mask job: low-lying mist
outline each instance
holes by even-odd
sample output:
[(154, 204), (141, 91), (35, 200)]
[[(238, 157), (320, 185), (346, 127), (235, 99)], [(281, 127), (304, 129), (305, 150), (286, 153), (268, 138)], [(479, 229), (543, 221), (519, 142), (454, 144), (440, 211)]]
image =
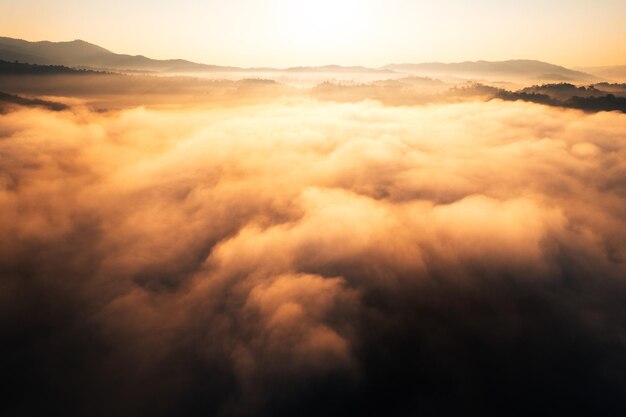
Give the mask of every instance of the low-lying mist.
[(166, 109), (131, 108), (102, 114), (80, 105), (58, 112), (35, 108), (15, 108), (0, 117), (0, 368), (8, 383), (0, 409), (3, 415), (127, 416), (488, 415), (619, 415), (626, 411), (626, 114), (603, 112), (591, 114), (521, 102), (466, 102), (393, 107), (369, 100), (344, 103), (285, 95), (272, 99), (257, 95), (254, 104)]
[(228, 73), (223, 79), (147, 74), (123, 74), (77, 70), (64, 67), (28, 66), (44, 73), (20, 72), (25, 64), (5, 63), (12, 72), (3, 75), (0, 67), (0, 112), (8, 104), (34, 105), (52, 109), (64, 109), (70, 106), (83, 105), (96, 112), (116, 111), (143, 106), (154, 109), (221, 108), (264, 103), (278, 99), (290, 98), (294, 99), (311, 98), (322, 101), (350, 103), (373, 100), (388, 106), (410, 106), (492, 100), (525, 101), (556, 107), (576, 109), (590, 112), (607, 111), (620, 111), (626, 114), (626, 84), (604, 82), (584, 85), (577, 85), (565, 82), (530, 85), (521, 80), (513, 82), (461, 79), (443, 81), (436, 78), (427, 77), (380, 74), (374, 80), (372, 74), (359, 74), (336, 72), (326, 72), (313, 74), (296, 72), (294, 78), (265, 74), (271, 78), (244, 78), (255, 74)]

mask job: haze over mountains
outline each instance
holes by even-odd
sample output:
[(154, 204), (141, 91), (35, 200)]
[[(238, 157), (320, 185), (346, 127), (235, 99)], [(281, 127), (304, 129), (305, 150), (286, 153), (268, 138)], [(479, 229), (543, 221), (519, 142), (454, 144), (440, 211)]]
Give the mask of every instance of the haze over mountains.
[[(170, 102), (175, 95), (184, 102), (206, 102), (208, 95), (220, 97), (221, 101), (255, 100), (269, 96), (284, 96), (304, 93), (325, 101), (352, 102), (371, 99), (390, 105), (412, 105), (476, 99), (483, 100), (500, 99), (510, 101), (522, 100), (550, 106), (581, 109), (587, 111), (626, 111), (626, 84), (612, 84), (588, 73), (534, 60), (484, 61), (453, 63), (393, 64), (380, 68), (331, 65), (313, 67), (269, 68), (243, 68), (201, 64), (178, 59), (158, 60), (145, 57), (119, 54), (81, 40), (67, 42), (31, 41), (0, 37), (0, 91), (7, 94), (2, 103), (49, 107), (46, 97), (82, 97), (90, 100), (94, 108), (113, 108), (118, 104), (107, 99), (110, 94), (135, 97), (122, 100), (129, 105), (161, 104)], [(185, 75), (181, 77), (163, 77), (154, 75)], [(41, 100), (34, 103), (23, 100)], [(123, 73), (134, 73), (132, 77)]]
[(593, 75), (540, 61), (534, 60), (509, 60), (500, 62), (478, 61), (473, 62), (449, 63), (395, 64), (384, 67), (394, 71), (422, 75), (434, 74), (451, 76), (478, 77), (490, 76), (491, 77), (502, 77), (517, 76), (537, 79), (559, 81), (590, 81), (596, 78)]
[(75, 1), (0, 0), (0, 374), (8, 376), (0, 403), (0, 417), (437, 417), (626, 416), (626, 66), (626, 0), (523, 2), (485, 0), (433, 2), (398, 0)]
[(514, 78), (519, 79), (551, 81), (586, 82), (599, 81), (605, 79), (588, 73), (534, 60), (514, 60), (495, 62), (484, 61), (453, 63), (392, 64), (381, 68), (370, 68), (359, 66), (347, 66), (332, 65), (312, 67), (295, 67), (283, 69), (271, 68), (245, 68), (202, 64), (180, 59), (158, 60), (139, 55), (118, 54), (96, 45), (80, 40), (65, 42), (55, 42), (45, 41), (33, 42), (5, 37), (0, 37), (0, 60), (45, 65), (62, 65), (70, 67), (128, 71), (183, 73), (222, 72), (233, 72), (326, 73), (364, 73), (385, 75), (404, 74), (427, 76), (470, 78), (480, 78), (487, 77), (505, 80)]
[(23, 40), (4, 37), (0, 37), (0, 59), (8, 61), (16, 61), (44, 65), (63, 65), (73, 67), (87, 67), (126, 70), (159, 71), (191, 71), (208, 70), (213, 68), (228, 69), (228, 67), (215, 67), (178, 59), (166, 60), (156, 60), (141, 56), (135, 56), (114, 53), (102, 47), (80, 40), (65, 42), (51, 42), (47, 41), (31, 42)]
[[(117, 54), (99, 46), (80, 40), (65, 42), (53, 42), (47, 41), (31, 42), (19, 39), (0, 37), (0, 60), (20, 62), (43, 65), (62, 65), (70, 67), (95, 68), (99, 69), (168, 72), (239, 71), (243, 72), (252, 71), (280, 71), (274, 68), (245, 68), (202, 64), (180, 59), (171, 59), (163, 60), (153, 59), (140, 55)], [(282, 70), (287, 72), (320, 71), (343, 72), (391, 72), (383, 69), (379, 70), (362, 67), (345, 67), (334, 65), (313, 68), (307, 67), (295, 67)]]
[(579, 68), (580, 71), (588, 72), (601, 77), (614, 80), (626, 80), (626, 65), (619, 65), (615, 66), (609, 66), (595, 67)]

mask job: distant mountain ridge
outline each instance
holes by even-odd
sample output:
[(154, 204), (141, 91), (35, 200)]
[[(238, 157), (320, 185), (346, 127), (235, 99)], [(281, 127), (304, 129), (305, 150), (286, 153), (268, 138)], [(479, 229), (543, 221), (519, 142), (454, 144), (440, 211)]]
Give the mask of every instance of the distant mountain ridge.
[(24, 63), (43, 65), (61, 65), (69, 67), (122, 70), (169, 72), (300, 72), (369, 72), (382, 73), (391, 71), (380, 69), (374, 69), (363, 67), (344, 67), (336, 65), (313, 67), (296, 67), (284, 69), (268, 68), (247, 68), (202, 64), (180, 59), (158, 60), (139, 55), (118, 54), (96, 45), (80, 40), (61, 42), (40, 41), (35, 42), (5, 37), (0, 37), (0, 60), (12, 62), (16, 61)]
[(96, 45), (80, 40), (65, 42), (51, 42), (47, 41), (31, 42), (19, 39), (0, 37), (0, 60), (9, 61), (15, 61), (43, 65), (61, 65), (72, 67), (129, 70), (158, 71), (198, 71), (215, 69), (227, 70), (231, 67), (220, 67), (196, 63), (180, 59), (160, 60), (151, 59), (141, 55), (118, 54)]
[(510, 77), (515, 76), (521, 76), (530, 78), (562, 80), (565, 81), (590, 81), (596, 78), (592, 75), (584, 72), (573, 70), (560, 66), (536, 60), (509, 60), (505, 61), (470, 61), (455, 63), (392, 64), (384, 67), (394, 71), (412, 73), (418, 75), (428, 74), (454, 76), (461, 77), (466, 76), (475, 77), (488, 75), (499, 77), (506, 76)]
[(371, 68), (360, 66), (341, 66), (337, 65), (293, 67), (284, 69), (270, 68), (245, 68), (203, 64), (180, 59), (158, 60), (139, 55), (118, 54), (94, 44), (80, 40), (61, 42), (40, 41), (34, 42), (0, 36), (0, 60), (43, 65), (61, 65), (69, 67), (126, 71), (169, 72), (178, 73), (203, 72), (268, 72), (291, 73), (338, 73), (405, 74), (425, 76), (445, 76), (473, 78), (484, 76), (501, 77), (519, 77), (545, 80), (583, 82), (597, 80), (597, 78), (587, 73), (544, 62), (532, 60), (514, 60), (494, 62), (484, 61), (453, 63), (392, 64), (379, 68)]
[(608, 79), (616, 81), (625, 82), (626, 80), (626, 65), (617, 65), (613, 66), (595, 67), (581, 68), (580, 70), (592, 73)]

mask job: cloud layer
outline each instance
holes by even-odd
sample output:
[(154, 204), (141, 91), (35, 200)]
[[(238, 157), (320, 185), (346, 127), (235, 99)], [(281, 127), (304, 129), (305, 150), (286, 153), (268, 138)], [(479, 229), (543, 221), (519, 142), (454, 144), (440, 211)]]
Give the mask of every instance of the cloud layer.
[(389, 108), (372, 102), (340, 104), (293, 98), (227, 109), (148, 110), (141, 108), (102, 115), (78, 108), (61, 113), (29, 108), (0, 115), (0, 323), (2, 327), (0, 365), (11, 386), (1, 407), (7, 415), (33, 415), (44, 411), (69, 415), (391, 415), (455, 415), (460, 412), (527, 416), (540, 410), (575, 413), (623, 413), (626, 382), (626, 217), (626, 115), (614, 113), (587, 114), (526, 103), (487, 102)]

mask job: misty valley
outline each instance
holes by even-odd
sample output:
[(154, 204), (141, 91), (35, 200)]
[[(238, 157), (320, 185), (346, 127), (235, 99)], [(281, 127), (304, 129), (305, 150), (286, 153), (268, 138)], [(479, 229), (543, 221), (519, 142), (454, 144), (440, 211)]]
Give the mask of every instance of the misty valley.
[(33, 42), (0, 37), (0, 370), (7, 381), (0, 408), (2, 416), (215, 416), (219, 417), (342, 416), (620, 416), (626, 412), (626, 82), (619, 67), (579, 70), (531, 60), (318, 67), (227, 67), (114, 53), (88, 42)]

